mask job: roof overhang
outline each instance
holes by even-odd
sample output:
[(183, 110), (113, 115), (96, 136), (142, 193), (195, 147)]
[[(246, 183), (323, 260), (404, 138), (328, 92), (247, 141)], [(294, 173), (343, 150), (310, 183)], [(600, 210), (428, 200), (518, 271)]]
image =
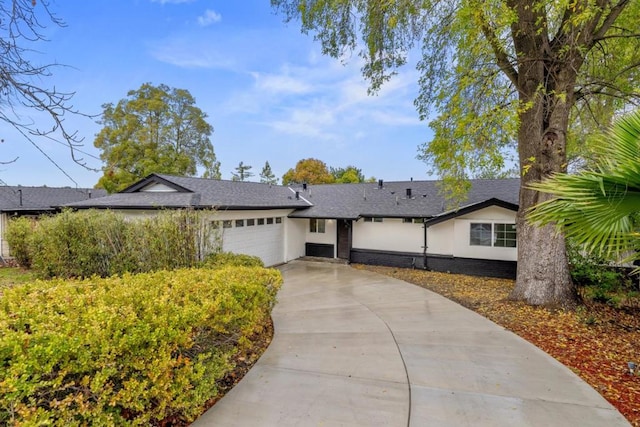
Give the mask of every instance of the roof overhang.
[(179, 192), (185, 192), (189, 193), (194, 192), (171, 181), (159, 176), (155, 174), (151, 174), (139, 181), (120, 191), (120, 193), (131, 193), (139, 191), (144, 188), (151, 184), (162, 184), (175, 190)]
[(442, 213), (429, 219), (425, 220), (424, 225), (429, 226), (434, 225), (464, 215), (489, 207), (495, 206), (518, 212), (518, 205), (495, 198), (492, 198), (481, 202), (465, 206), (455, 210)]

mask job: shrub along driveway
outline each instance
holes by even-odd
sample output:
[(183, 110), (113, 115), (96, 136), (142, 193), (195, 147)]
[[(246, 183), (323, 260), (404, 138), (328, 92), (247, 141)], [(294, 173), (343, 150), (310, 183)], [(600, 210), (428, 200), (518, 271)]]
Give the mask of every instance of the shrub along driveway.
[(395, 279), (341, 265), (304, 262), (294, 262), (282, 267), (285, 282), (273, 313), (275, 336), (270, 348), (239, 384), (196, 422), (193, 426), (222, 426), (377, 425), (406, 426), (439, 425), (624, 426), (629, 424), (610, 404), (569, 370), (539, 349), (484, 318), (434, 293)]

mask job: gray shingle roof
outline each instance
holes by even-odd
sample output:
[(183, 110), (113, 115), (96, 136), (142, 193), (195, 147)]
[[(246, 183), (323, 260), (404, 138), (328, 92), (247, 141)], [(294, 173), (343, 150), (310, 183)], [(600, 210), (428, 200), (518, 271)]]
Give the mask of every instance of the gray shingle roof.
[[(301, 196), (313, 203), (312, 207), (292, 213), (289, 217), (304, 218), (334, 218), (355, 219), (361, 216), (382, 217), (434, 217), (446, 212), (448, 209), (446, 201), (439, 193), (438, 181), (401, 181), (397, 182), (385, 182), (380, 190), (377, 183), (345, 184), (333, 184), (308, 186), (306, 191), (302, 191)], [(472, 180), (470, 190), (465, 201), (460, 204), (464, 206), (477, 204), (492, 199), (497, 199), (514, 205), (518, 204), (520, 179), (504, 179), (502, 180)], [(411, 189), (411, 197), (407, 197), (407, 189)]]
[[(216, 180), (200, 178), (181, 177), (159, 174), (153, 174), (119, 193), (98, 199), (68, 204), (67, 206), (78, 208), (122, 208), (127, 209), (144, 208), (180, 207), (230, 209), (259, 209), (298, 208), (309, 207), (308, 203), (301, 199), (296, 199), (295, 192), (286, 187), (260, 183)], [(179, 192), (148, 192), (142, 191), (145, 187), (154, 183), (163, 184), (174, 188)]]
[[(290, 188), (283, 186), (249, 182), (228, 181), (153, 174), (117, 194), (68, 204), (67, 206), (79, 208), (118, 208), (123, 209), (178, 208), (183, 207), (229, 209), (297, 209), (289, 216), (295, 218), (321, 218), (356, 219), (363, 216), (382, 217), (411, 217), (432, 218), (445, 214), (450, 215), (445, 199), (439, 194), (438, 181), (413, 181), (385, 182), (380, 189), (377, 183), (311, 185), (304, 189), (300, 186)], [(494, 199), (516, 207), (518, 203), (520, 179), (504, 179), (500, 180), (472, 180), (467, 199), (460, 205), (468, 207)], [(145, 187), (155, 183), (173, 187), (177, 192), (155, 192), (143, 191)], [(411, 189), (411, 196), (407, 197), (407, 189)], [(296, 198), (295, 191), (299, 191), (300, 199)]]
[(0, 186), (0, 211), (5, 212), (36, 211), (53, 211), (57, 207), (73, 202), (103, 197), (107, 193), (103, 190), (82, 188), (56, 187), (37, 187), (15, 186)]

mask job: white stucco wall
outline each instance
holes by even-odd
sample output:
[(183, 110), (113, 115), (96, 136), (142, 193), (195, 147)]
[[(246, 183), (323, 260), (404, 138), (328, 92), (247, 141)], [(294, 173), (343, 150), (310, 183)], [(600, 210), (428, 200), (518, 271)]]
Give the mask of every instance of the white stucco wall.
[(310, 220), (307, 218), (305, 228), (305, 241), (309, 243), (328, 244), (334, 245), (334, 257), (336, 256), (337, 234), (337, 220), (327, 219), (325, 221), (325, 233), (311, 232), (310, 229)]
[(427, 253), (430, 254), (447, 255), (452, 256), (454, 252), (454, 221), (447, 221), (427, 227)]
[(285, 260), (286, 262), (305, 256), (305, 241), (306, 231), (309, 226), (308, 219), (288, 219), (287, 217), (285, 224)]
[(6, 241), (5, 235), (8, 219), (6, 213), (1, 213), (0, 216), (0, 255), (3, 257), (9, 257), (10, 255), (9, 247)]
[(353, 242), (352, 247), (356, 249), (365, 249), (380, 250), (421, 253), (423, 250), (424, 237), (422, 224), (408, 223), (404, 223), (402, 219), (394, 218), (384, 218), (382, 222), (364, 222), (363, 218), (353, 223)]
[(511, 224), (515, 223), (516, 217), (516, 212), (506, 209), (493, 206), (454, 219), (454, 246), (453, 255), (458, 257), (488, 259), (517, 261), (517, 248), (494, 247), (482, 246), (474, 246), (470, 245), (470, 223), (507, 223)]

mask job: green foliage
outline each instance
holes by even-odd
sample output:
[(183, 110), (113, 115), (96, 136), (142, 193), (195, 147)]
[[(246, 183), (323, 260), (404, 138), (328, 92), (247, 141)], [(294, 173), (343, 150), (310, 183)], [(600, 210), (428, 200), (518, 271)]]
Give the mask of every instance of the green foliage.
[(576, 174), (557, 174), (540, 183), (531, 186), (535, 189), (555, 196), (549, 200), (539, 204), (529, 213), (529, 219), (538, 224), (554, 223), (559, 231), (563, 232), (585, 250), (607, 258), (615, 257), (630, 253), (636, 254), (638, 238), (637, 231), (638, 221), (637, 217), (640, 212), (640, 164), (637, 160), (640, 156), (640, 110), (618, 120), (608, 133), (599, 138), (593, 168)]
[(244, 181), (252, 176), (253, 176), (253, 172), (250, 172), (250, 169), (252, 169), (252, 166), (248, 165), (246, 165), (241, 161), (237, 167), (235, 168), (235, 172), (232, 172), (232, 180), (235, 181)]
[[(420, 157), (445, 179), (445, 189), (455, 197), (463, 195), (468, 188), (459, 182), (471, 176), (484, 175), (506, 168), (517, 144), (533, 144), (538, 142), (517, 135), (522, 115), (537, 104), (550, 109), (540, 119), (548, 118), (556, 107), (575, 103), (579, 112), (573, 116), (578, 119), (571, 131), (573, 148), (579, 149), (575, 138), (582, 134), (580, 130), (604, 123), (629, 102), (639, 102), (637, 83), (640, 78), (640, 40), (635, 32), (640, 14), (640, 2), (572, 2), (565, 0), (555, 2), (520, 0), (511, 2), (491, 1), (450, 1), (438, 0), (427, 2), (372, 0), (322, 0), (311, 2), (300, 0), (272, 0), (271, 4), (289, 20), (300, 19), (303, 33), (313, 33), (322, 46), (323, 53), (342, 59), (347, 51), (360, 49), (359, 56), (364, 59), (363, 74), (371, 83), (374, 93), (404, 64), (416, 45), (422, 43), (422, 59), (418, 64), (420, 92), (415, 104), (422, 119), (434, 117), (430, 123), (435, 138), (421, 147)], [(545, 73), (534, 74), (531, 63), (545, 60)], [(544, 58), (539, 55), (540, 46), (548, 46)]]
[(34, 274), (30, 271), (22, 268), (16, 267), (4, 267), (0, 269), (0, 297), (3, 288), (11, 287), (20, 284), (33, 281), (35, 278)]
[(592, 253), (585, 252), (580, 246), (570, 242), (567, 246), (569, 259), (571, 276), (575, 284), (581, 289), (581, 293), (584, 298), (598, 302), (611, 304), (617, 306), (628, 296), (632, 295), (635, 291), (632, 279), (628, 275), (628, 269), (624, 270), (611, 265), (612, 264), (603, 257)]
[(10, 248), (11, 254), (15, 259), (19, 265), (25, 268), (29, 268), (32, 262), (30, 245), (31, 245), (31, 238), (35, 225), (35, 221), (33, 218), (25, 217), (18, 217), (16, 218), (12, 218), (8, 223), (5, 233), (5, 237)]
[(151, 173), (165, 173), (169, 174), (195, 176), (199, 165), (204, 168), (204, 177), (220, 179), (219, 165), (209, 138), (213, 131), (212, 126), (206, 122), (207, 115), (195, 106), (195, 99), (187, 90), (171, 88), (165, 85), (154, 86), (146, 82), (137, 90), (128, 91), (127, 98), (120, 100), (115, 106), (111, 103), (104, 104), (101, 123), (103, 127), (96, 137), (94, 145), (102, 151), (101, 158), (106, 164), (103, 169), (104, 173), (96, 186), (111, 192), (119, 191)]
[(259, 257), (243, 254), (239, 254), (227, 252), (216, 252), (208, 255), (205, 259), (202, 265), (207, 268), (220, 268), (230, 266), (255, 267), (264, 267), (264, 263)]
[(249, 342), (248, 338), (263, 328), (282, 280), (278, 270), (236, 267), (216, 270), (192, 269), (159, 272), (102, 279), (94, 278), (78, 281), (55, 280), (22, 285), (4, 290), (0, 304), (0, 425), (109, 426), (134, 425), (159, 425), (165, 418), (190, 422), (200, 413), (205, 402), (217, 395), (216, 381), (231, 369), (230, 357)]
[(41, 219), (28, 239), (32, 268), (42, 278), (59, 277), (88, 277), (95, 275), (103, 277), (128, 272), (143, 272), (196, 266), (210, 253), (218, 250), (217, 231), (212, 225), (209, 212), (184, 210), (162, 211), (152, 216), (128, 221), (122, 214), (109, 211), (64, 211), (58, 215)]
[(367, 181), (361, 169), (354, 166), (348, 166), (344, 168), (338, 168), (330, 167), (330, 172), (334, 177), (336, 183), (361, 183)]
[(266, 161), (264, 166), (261, 172), (260, 173), (260, 183), (277, 184), (278, 180), (275, 176), (268, 161)]
[(335, 179), (328, 169), (325, 163), (317, 159), (311, 158), (307, 158), (297, 162), (295, 169), (289, 169), (282, 178), (282, 185), (295, 184), (300, 184), (304, 183), (311, 184), (321, 184), (334, 183)]

